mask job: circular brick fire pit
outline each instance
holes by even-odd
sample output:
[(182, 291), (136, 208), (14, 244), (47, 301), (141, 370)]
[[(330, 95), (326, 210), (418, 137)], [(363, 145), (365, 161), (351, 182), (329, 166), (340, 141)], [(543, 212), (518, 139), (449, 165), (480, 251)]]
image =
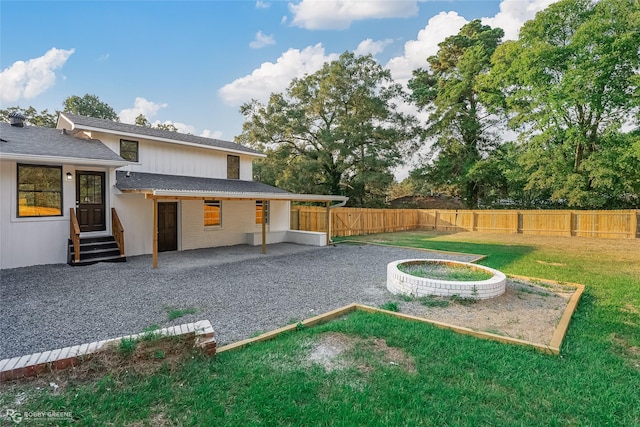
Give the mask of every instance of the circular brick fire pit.
[[(464, 298), (487, 299), (502, 295), (505, 291), (506, 276), (500, 271), (479, 265), (463, 262), (429, 259), (406, 259), (389, 263), (387, 267), (387, 288), (391, 293), (419, 297), (430, 295), (435, 296), (451, 296), (455, 295)], [(403, 272), (397, 267), (412, 267), (422, 265), (439, 265), (447, 267), (468, 269), (472, 271), (479, 271), (487, 273), (492, 276), (485, 280), (450, 280), (438, 278), (421, 277)]]

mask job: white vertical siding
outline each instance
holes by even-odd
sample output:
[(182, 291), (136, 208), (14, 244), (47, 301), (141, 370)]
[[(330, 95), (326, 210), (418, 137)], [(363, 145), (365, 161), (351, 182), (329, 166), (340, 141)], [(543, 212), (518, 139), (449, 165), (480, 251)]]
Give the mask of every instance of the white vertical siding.
[[(253, 181), (252, 168), (253, 161), (253, 157), (247, 156), (240, 156), (240, 179), (247, 181)], [(226, 173), (226, 164), (225, 166), (225, 175)]]
[[(67, 263), (67, 244), (69, 236), (69, 209), (75, 207), (76, 193), (76, 170), (93, 170), (106, 172), (105, 177), (107, 233), (110, 231), (110, 202), (109, 189), (113, 183), (111, 179), (113, 174), (104, 169), (79, 166), (63, 165), (62, 170), (62, 182), (63, 200), (62, 217), (17, 218), (17, 162), (11, 161), (0, 161), (0, 268), (12, 268), (33, 265)], [(66, 173), (71, 173), (74, 178), (70, 181), (66, 180)], [(60, 166), (52, 163), (46, 163), (50, 166)], [(33, 162), (23, 162), (28, 165)]]
[[(139, 143), (139, 163), (122, 168), (130, 171), (177, 175), (227, 179), (227, 154), (216, 150), (168, 143), (137, 138), (126, 137), (122, 139), (135, 140)], [(120, 154), (120, 136), (105, 133), (93, 132), (92, 137), (100, 140), (115, 153)], [(240, 155), (240, 179), (252, 181), (252, 156)]]

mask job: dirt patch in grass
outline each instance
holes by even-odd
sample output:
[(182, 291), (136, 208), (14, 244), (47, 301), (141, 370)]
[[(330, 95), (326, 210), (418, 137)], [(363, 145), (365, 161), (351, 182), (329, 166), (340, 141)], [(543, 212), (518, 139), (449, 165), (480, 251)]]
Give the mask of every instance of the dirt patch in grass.
[(396, 366), (409, 373), (416, 373), (415, 360), (399, 348), (388, 346), (385, 340), (380, 338), (372, 338), (366, 339), (341, 333), (330, 332), (321, 334), (318, 341), (314, 343), (307, 357), (307, 361), (323, 366), (328, 371), (346, 369), (354, 367), (364, 374), (371, 371), (378, 365)]
[(540, 264), (554, 266), (566, 266), (566, 264), (565, 263), (551, 262), (540, 260), (535, 261)]
[(173, 426), (177, 425), (173, 421), (168, 419), (164, 413), (165, 412), (157, 412), (161, 410), (161, 409), (154, 408), (153, 415), (150, 416), (148, 420), (141, 421), (129, 424), (129, 427), (143, 427), (152, 426), (156, 427)]
[(622, 322), (628, 325), (633, 327), (637, 327), (640, 320), (640, 311), (630, 303), (626, 303), (625, 306), (620, 309), (626, 316), (626, 319)]
[(614, 344), (616, 351), (624, 357), (633, 368), (640, 370), (640, 347), (632, 345), (629, 340), (615, 333), (614, 333), (610, 335), (610, 341)]
[(434, 297), (426, 299), (406, 300), (399, 302), (399, 312), (476, 330), (524, 340), (539, 344), (548, 345), (570, 298), (575, 293), (575, 288), (551, 283), (534, 283), (521, 280), (507, 279), (505, 294), (495, 298), (471, 302), (467, 299), (458, 302), (455, 298), (444, 298)]

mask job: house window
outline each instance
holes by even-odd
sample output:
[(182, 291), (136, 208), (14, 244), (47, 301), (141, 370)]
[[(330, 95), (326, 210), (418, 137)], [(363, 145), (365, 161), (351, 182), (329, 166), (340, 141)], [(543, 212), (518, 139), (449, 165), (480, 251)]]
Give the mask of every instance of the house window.
[(266, 205), (266, 213), (263, 209), (263, 201), (259, 200), (261, 201), (256, 201), (256, 210), (255, 214), (256, 220), (256, 224), (262, 224), (262, 223), (263, 211), (266, 215), (265, 219), (265, 223), (269, 224), (269, 203), (267, 200)]
[(121, 139), (120, 142), (120, 156), (124, 159), (133, 162), (139, 162), (138, 147), (138, 141), (125, 140)]
[(221, 202), (216, 200), (204, 200), (204, 226), (221, 226)]
[(227, 158), (227, 179), (240, 179), (240, 156), (228, 155)]
[(48, 166), (26, 165), (18, 164), (18, 206), (17, 213), (18, 217), (29, 217), (62, 216), (62, 167), (58, 166)]

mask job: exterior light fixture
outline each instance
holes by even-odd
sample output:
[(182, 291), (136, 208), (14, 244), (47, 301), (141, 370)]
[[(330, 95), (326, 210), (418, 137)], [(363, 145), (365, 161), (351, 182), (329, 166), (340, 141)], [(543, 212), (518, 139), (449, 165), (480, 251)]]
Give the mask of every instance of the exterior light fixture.
[(66, 174), (66, 180), (68, 181), (72, 181), (73, 177), (72, 173), (68, 172)]

